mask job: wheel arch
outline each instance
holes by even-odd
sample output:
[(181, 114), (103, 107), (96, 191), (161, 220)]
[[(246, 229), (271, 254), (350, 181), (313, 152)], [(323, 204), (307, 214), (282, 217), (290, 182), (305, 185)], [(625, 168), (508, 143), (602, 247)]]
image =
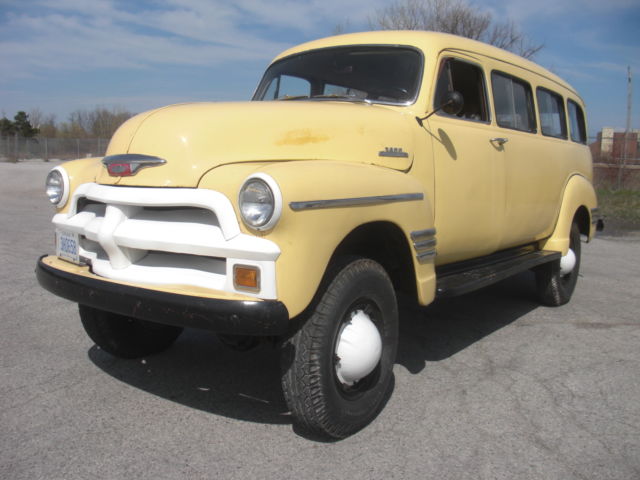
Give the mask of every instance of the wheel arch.
[(395, 289), (409, 295), (413, 298), (417, 298), (415, 269), (413, 264), (411, 248), (403, 231), (397, 224), (389, 221), (375, 221), (358, 226), (347, 235), (337, 247), (332, 256), (330, 263), (334, 263), (340, 258), (347, 256), (368, 258), (375, 261), (381, 265), (390, 277)]
[(591, 215), (589, 210), (583, 205), (581, 205), (576, 212), (574, 216), (574, 220), (577, 224), (581, 235), (589, 236), (592, 222), (591, 221)]
[(593, 236), (594, 230), (591, 221), (591, 211), (597, 207), (597, 201), (595, 191), (591, 183), (588, 179), (581, 175), (576, 174), (570, 177), (565, 187), (555, 226), (551, 235), (540, 242), (541, 249), (547, 250), (560, 251), (563, 255), (566, 254), (569, 248), (571, 224), (575, 221), (577, 222), (581, 234), (585, 235), (589, 241)]

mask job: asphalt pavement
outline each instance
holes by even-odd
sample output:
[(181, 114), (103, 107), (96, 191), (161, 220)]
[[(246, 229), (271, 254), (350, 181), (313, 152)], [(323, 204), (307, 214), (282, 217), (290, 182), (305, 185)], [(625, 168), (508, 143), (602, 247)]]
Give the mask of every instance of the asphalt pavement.
[(213, 334), (188, 329), (167, 352), (140, 360), (117, 360), (94, 346), (81, 327), (76, 306), (41, 289), (33, 273), (38, 256), (53, 251), (52, 208), (43, 194), (44, 175), (55, 163), (32, 162), (15, 164), (0, 163), (0, 253), (2, 257), (0, 341), (0, 479), (313, 479), (317, 478), (362, 479), (640, 479), (640, 236), (601, 237), (583, 247), (581, 277), (571, 303), (556, 309), (537, 305), (532, 275), (525, 274), (471, 294), (420, 309), (402, 301), (400, 346), (393, 392), (380, 416), (364, 430), (340, 442), (320, 442), (293, 428), (280, 390), (277, 351), (265, 344), (245, 354), (226, 349)]

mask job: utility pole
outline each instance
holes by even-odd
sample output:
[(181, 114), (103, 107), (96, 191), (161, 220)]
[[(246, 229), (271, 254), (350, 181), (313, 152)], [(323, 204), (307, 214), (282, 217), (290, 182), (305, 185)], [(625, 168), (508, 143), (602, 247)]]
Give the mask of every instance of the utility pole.
[(627, 71), (628, 76), (627, 95), (627, 113), (626, 126), (623, 143), (622, 158), (622, 164), (618, 173), (618, 177), (617, 188), (620, 189), (623, 184), (623, 174), (626, 167), (628, 143), (630, 138), (632, 113), (632, 77), (631, 68), (629, 65)]
[(626, 131), (627, 133), (631, 131), (632, 113), (632, 77), (631, 68), (632, 67), (628, 66), (628, 79), (627, 112)]

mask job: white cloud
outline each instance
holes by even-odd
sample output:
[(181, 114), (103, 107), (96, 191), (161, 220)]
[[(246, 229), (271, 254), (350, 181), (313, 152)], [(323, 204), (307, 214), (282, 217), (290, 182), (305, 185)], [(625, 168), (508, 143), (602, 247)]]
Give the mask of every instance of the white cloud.
[[(348, 18), (353, 22), (366, 21), (366, 16), (388, 0), (274, 0), (266, 2), (262, 0), (155, 0), (131, 2), (124, 0), (0, 0), (0, 92), (1, 108), (11, 111), (36, 107), (57, 113), (63, 119), (70, 110), (97, 104), (124, 104), (137, 111), (159, 105), (188, 99), (215, 100), (248, 98), (262, 68), (277, 54), (295, 44), (330, 34), (335, 26)], [(194, 82), (178, 79), (183, 68), (204, 66), (212, 79), (208, 82), (200, 79), (200, 92), (192, 92)], [(144, 76), (147, 72), (159, 80), (145, 83)], [(229, 80), (229, 68), (233, 68), (233, 80)], [(95, 80), (101, 85), (92, 87)]]
[(330, 33), (332, 28), (348, 14), (370, 11), (376, 3), (363, 0), (353, 1), (347, 13), (342, 2), (335, 0), (301, 2), (289, 0), (276, 0), (269, 2), (254, 0), (239, 0), (233, 3), (217, 0), (165, 0), (148, 4), (118, 3), (114, 0), (42, 0), (34, 4), (10, 9), (0, 21), (0, 64), (12, 65), (12, 69), (0, 74), (0, 80), (24, 77), (44, 70), (114, 68), (144, 68), (151, 65), (210, 65), (228, 61), (262, 60), (266, 63), (278, 53), (291, 45), (275, 38), (299, 38), (303, 41)]

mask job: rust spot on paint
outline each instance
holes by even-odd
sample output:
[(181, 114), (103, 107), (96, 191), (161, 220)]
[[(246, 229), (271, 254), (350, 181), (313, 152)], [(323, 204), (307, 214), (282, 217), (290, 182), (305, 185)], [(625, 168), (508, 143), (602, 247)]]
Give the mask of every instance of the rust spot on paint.
[(280, 146), (289, 145), (304, 145), (324, 142), (329, 140), (328, 135), (319, 134), (315, 134), (309, 129), (299, 129), (287, 132), (283, 137), (276, 141), (276, 145)]

